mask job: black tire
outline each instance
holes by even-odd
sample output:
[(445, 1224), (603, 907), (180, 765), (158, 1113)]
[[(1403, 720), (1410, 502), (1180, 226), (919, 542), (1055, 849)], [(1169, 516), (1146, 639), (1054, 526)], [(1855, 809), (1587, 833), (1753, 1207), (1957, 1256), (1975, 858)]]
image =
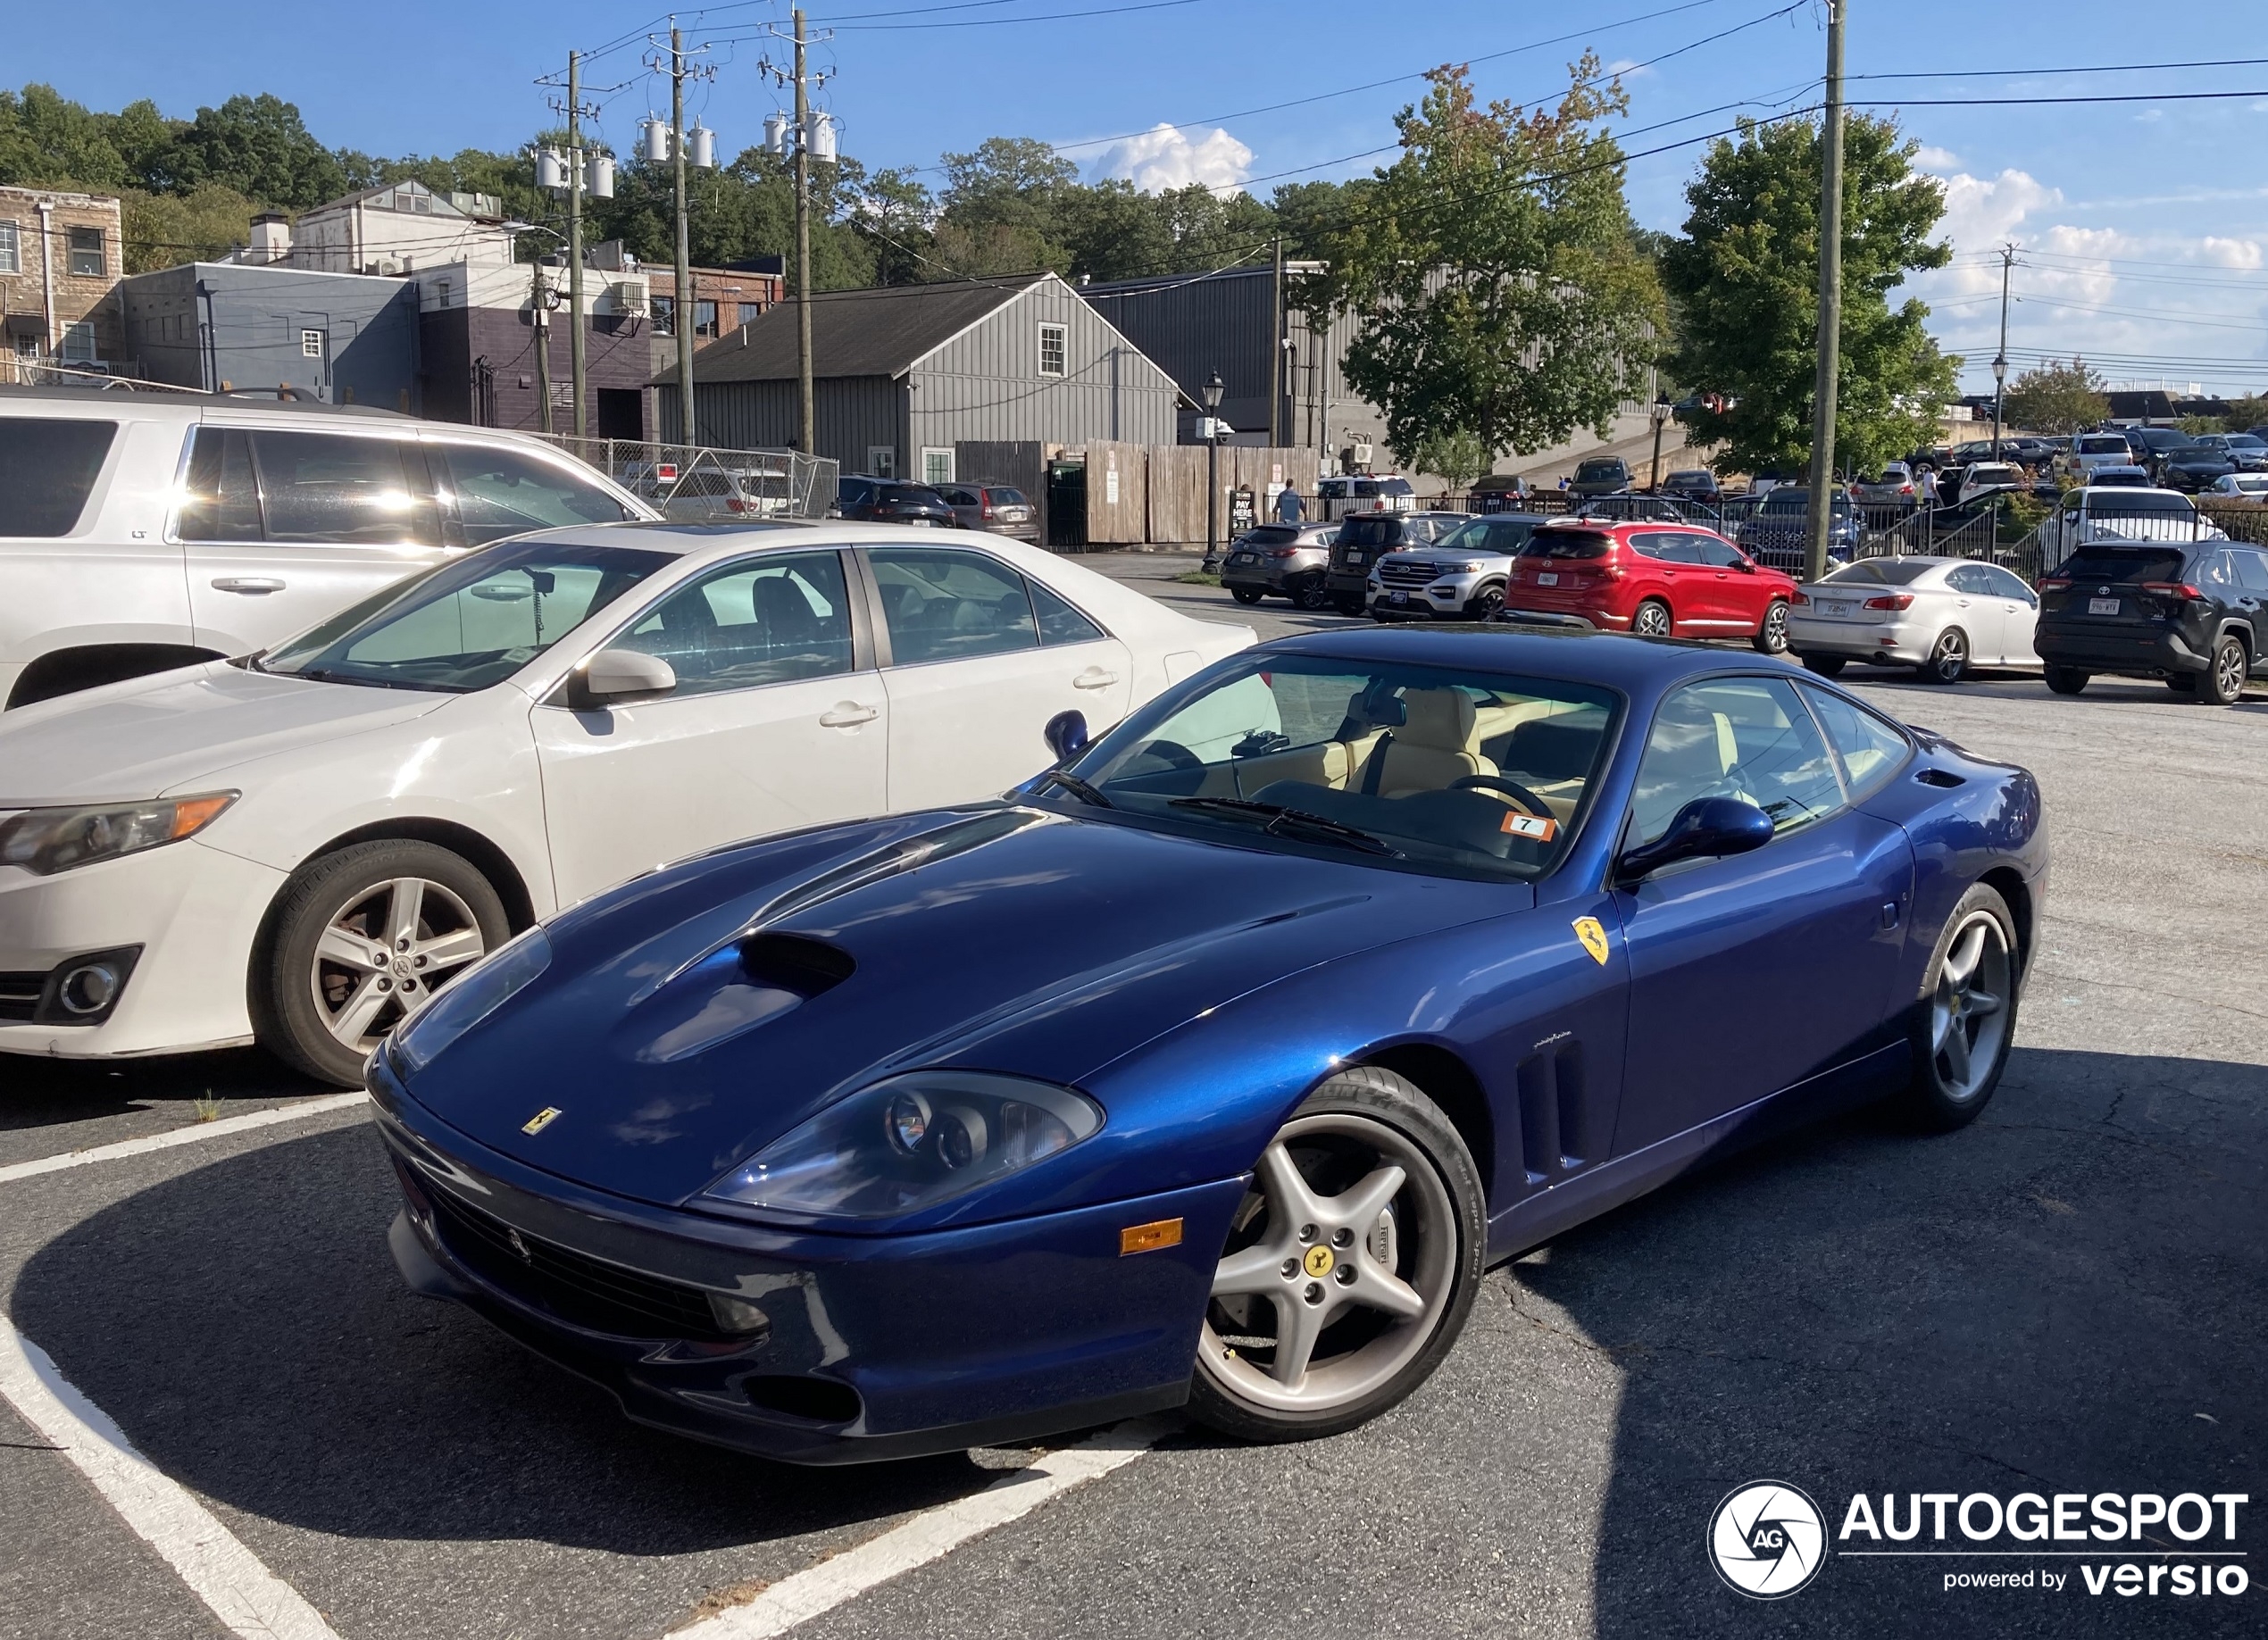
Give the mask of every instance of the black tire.
[(1665, 638), (1673, 635), (1673, 619), (1668, 604), (1660, 599), (1649, 598), (1642, 601), (1633, 614), (1630, 630), (1634, 637)]
[(1948, 627), (1942, 631), (1920, 669), (1923, 681), (1947, 686), (1958, 683), (1967, 673), (1969, 662), (1969, 645), (1965, 633), (1958, 627)]
[[(1941, 929), (1914, 1005), (1909, 1034), (1913, 1066), (1908, 1086), (1897, 1098), (1901, 1110), (1918, 1128), (1935, 1132), (1949, 1131), (1970, 1123), (1986, 1107), (1997, 1086), (2014, 1035), (2021, 983), (2021, 954), (2014, 921), (2003, 897), (1989, 885), (1975, 884), (1963, 895)], [(1941, 1023), (1937, 1003), (1949, 958), (1980, 920), (1996, 927), (1999, 949), (2005, 962), (2003, 976), (1996, 982), (1998, 996), (1997, 1019), (1956, 1012), (1951, 1023), (1974, 1048), (1984, 1047), (1983, 1033), (1991, 1031), (1991, 1049), (1980, 1065), (1968, 1046), (1962, 1049), (1970, 1078), (1956, 1086), (1954, 1068), (1936, 1040)]]
[(1359, 595), (1341, 594), (1335, 595), (1333, 606), (1339, 614), (1348, 617), (1360, 617), (1366, 612), (1365, 599)]
[(1819, 676), (1832, 678), (1839, 676), (1846, 668), (1847, 657), (1824, 654), (1805, 654), (1801, 657), (1802, 662), (1806, 670)]
[(2089, 672), (2076, 669), (2051, 664), (2045, 668), (2045, 682), (2051, 692), (2064, 695), (2077, 695), (2083, 691), (2091, 676)]
[(1758, 631), (1752, 638), (1753, 646), (1759, 652), (1770, 655), (1783, 654), (1788, 651), (1789, 644), (1787, 629), (1789, 606), (1785, 599), (1772, 599)]
[(1481, 587), (1463, 607), (1466, 619), (1480, 621), (1490, 620), (1505, 606), (1505, 589), (1503, 586), (1491, 585)]
[(2194, 675), (2193, 696), (2201, 704), (2227, 706), (2239, 701), (2249, 668), (2249, 658), (2242, 638), (2232, 633), (2224, 633), (2214, 644), (2206, 670)]
[[(477, 928), (480, 951), (494, 950), (513, 933), (502, 900), (484, 875), (463, 857), (435, 845), (410, 840), (383, 840), (348, 846), (309, 862), (290, 878), (270, 912), (253, 960), (248, 998), (257, 1039), (274, 1057), (317, 1079), (346, 1086), (359, 1086), (369, 1048), (353, 1049), (335, 1035), (316, 994), (326, 971), (318, 966), (318, 947), (327, 929), (363, 896), (377, 895), (390, 882), (411, 880), (441, 890), (419, 927)], [(436, 984), (421, 963), (372, 1020), (379, 1034)], [(374, 948), (388, 944), (381, 931), (370, 934)], [(461, 972), (471, 959), (456, 959), (446, 973)], [(372, 973), (392, 993), (393, 975)]]
[[(1213, 1321), (1222, 1315), (1220, 1299), (1210, 1304), (1187, 1410), (1197, 1421), (1238, 1440), (1271, 1443), (1327, 1436), (1360, 1425), (1402, 1401), (1436, 1369), (1463, 1328), (1485, 1268), (1487, 1217), (1478, 1170), (1461, 1136), (1438, 1106), (1405, 1078), (1378, 1067), (1355, 1066), (1331, 1076), (1305, 1099), (1279, 1134), (1295, 1143), (1302, 1133), (1328, 1145), (1339, 1136), (1310, 1132), (1317, 1123), (1339, 1120), (1390, 1133), (1412, 1153), (1405, 1174), (1422, 1159), (1430, 1176), (1410, 1178), (1390, 1205), (1395, 1223), (1414, 1227), (1387, 1238), (1403, 1261), (1397, 1267), (1423, 1282), (1421, 1264), (1433, 1273), (1423, 1336), (1403, 1339), (1388, 1356), (1396, 1364), (1374, 1385), (1321, 1410), (1292, 1410), (1263, 1404), (1238, 1390), (1238, 1381), (1269, 1370), (1238, 1358), (1238, 1348), (1222, 1345)], [(1239, 1211), (1222, 1258), (1239, 1251), (1239, 1241), (1266, 1224), (1266, 1203), (1256, 1172), (1254, 1191)], [(1376, 1313), (1348, 1306), (1323, 1334)], [(1377, 1253), (1373, 1237), (1367, 1236), (1341, 1262)], [(1357, 1334), (1356, 1349), (1389, 1343), (1390, 1326), (1364, 1343)], [(1351, 1361), (1351, 1352), (1327, 1360), (1326, 1369)], [(1430, 1212), (1442, 1221), (1430, 1225), (1422, 1215)]]
[(1260, 589), (1239, 586), (1229, 588), (1232, 598), (1239, 604), (1247, 606), (1257, 605), (1262, 600), (1263, 594)]
[(1320, 612), (1332, 607), (1335, 596), (1328, 590), (1322, 574), (1316, 573), (1287, 588), (1288, 593), (1295, 605), (1304, 611)]

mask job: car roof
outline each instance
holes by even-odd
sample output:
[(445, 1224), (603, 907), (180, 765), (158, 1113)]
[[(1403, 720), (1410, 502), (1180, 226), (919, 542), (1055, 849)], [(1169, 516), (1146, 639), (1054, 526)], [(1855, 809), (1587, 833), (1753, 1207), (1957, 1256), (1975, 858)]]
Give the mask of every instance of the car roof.
[(1782, 662), (1702, 644), (1594, 632), (1543, 630), (1506, 624), (1457, 630), (1422, 627), (1341, 628), (1286, 637), (1256, 646), (1260, 653), (1291, 654), (1366, 662), (1421, 664), (1556, 678), (1595, 685), (1633, 695), (1661, 691), (1688, 678), (1736, 670), (1790, 678), (1795, 674)]
[(587, 544), (596, 542), (666, 554), (676, 557), (720, 559), (755, 550), (842, 546), (846, 544), (974, 547), (1000, 552), (1008, 539), (994, 532), (864, 522), (830, 518), (738, 520), (718, 522), (659, 522), (630, 521), (567, 526), (507, 537), (512, 544), (540, 540)]

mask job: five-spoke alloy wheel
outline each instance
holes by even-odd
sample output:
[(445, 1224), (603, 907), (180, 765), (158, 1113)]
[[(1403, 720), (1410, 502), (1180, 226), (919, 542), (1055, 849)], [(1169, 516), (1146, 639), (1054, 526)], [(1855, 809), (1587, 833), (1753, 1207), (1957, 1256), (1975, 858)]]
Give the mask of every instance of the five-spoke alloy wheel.
[(1429, 1375), (1461, 1330), (1480, 1275), (1486, 1217), (1477, 1171), (1464, 1145), (1440, 1111), (1404, 1078), (1375, 1067), (1356, 1067), (1332, 1076), (1294, 1112), (1261, 1154), (1213, 1279), (1190, 1406), (1198, 1419), (1242, 1439), (1280, 1440), (1335, 1433), (1366, 1420), (1400, 1400)]
[(1913, 1031), (1914, 1068), (1906, 1098), (1910, 1111), (1926, 1128), (1947, 1129), (1967, 1124), (1985, 1106), (1997, 1085), (2014, 1034), (2020, 975), (2014, 926), (2005, 901), (1994, 888), (1980, 883), (1964, 895), (1947, 920), (1928, 969)]

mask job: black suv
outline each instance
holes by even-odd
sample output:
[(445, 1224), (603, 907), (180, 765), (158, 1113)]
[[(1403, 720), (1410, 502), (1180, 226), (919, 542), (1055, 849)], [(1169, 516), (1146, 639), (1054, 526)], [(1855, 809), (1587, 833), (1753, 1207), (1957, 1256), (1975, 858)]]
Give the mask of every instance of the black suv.
[(2050, 690), (2076, 695), (2094, 673), (2160, 678), (2205, 704), (2232, 704), (2239, 699), (2247, 674), (2261, 671), (2268, 645), (2268, 554), (2218, 538), (2192, 541), (2142, 541), (2086, 545), (2038, 582), (2041, 602), (2034, 640)]
[(1397, 550), (1428, 547), (1475, 516), (1463, 512), (1354, 513), (1343, 518), (1328, 561), (1324, 588), (1329, 603), (1342, 613), (1356, 616), (1365, 612), (1368, 580), (1380, 558)]
[(960, 525), (954, 509), (936, 489), (919, 484), (863, 475), (845, 475), (838, 479), (837, 512), (842, 519), (859, 521), (883, 522), (953, 529)]

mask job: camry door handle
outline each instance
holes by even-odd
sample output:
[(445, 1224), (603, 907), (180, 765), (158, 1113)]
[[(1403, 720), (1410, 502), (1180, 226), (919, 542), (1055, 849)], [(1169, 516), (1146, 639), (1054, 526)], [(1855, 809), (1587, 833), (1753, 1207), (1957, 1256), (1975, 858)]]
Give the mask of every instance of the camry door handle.
[(250, 595), (263, 595), (284, 590), (287, 585), (282, 579), (259, 577), (217, 578), (210, 583), (214, 589), (233, 593)]
[(1072, 680), (1073, 687), (1083, 689), (1098, 689), (1112, 687), (1119, 681), (1118, 675), (1114, 672), (1097, 667), (1090, 667)]
[(843, 702), (823, 713), (819, 720), (821, 726), (833, 728), (851, 728), (871, 721), (880, 715), (879, 708), (851, 702)]

